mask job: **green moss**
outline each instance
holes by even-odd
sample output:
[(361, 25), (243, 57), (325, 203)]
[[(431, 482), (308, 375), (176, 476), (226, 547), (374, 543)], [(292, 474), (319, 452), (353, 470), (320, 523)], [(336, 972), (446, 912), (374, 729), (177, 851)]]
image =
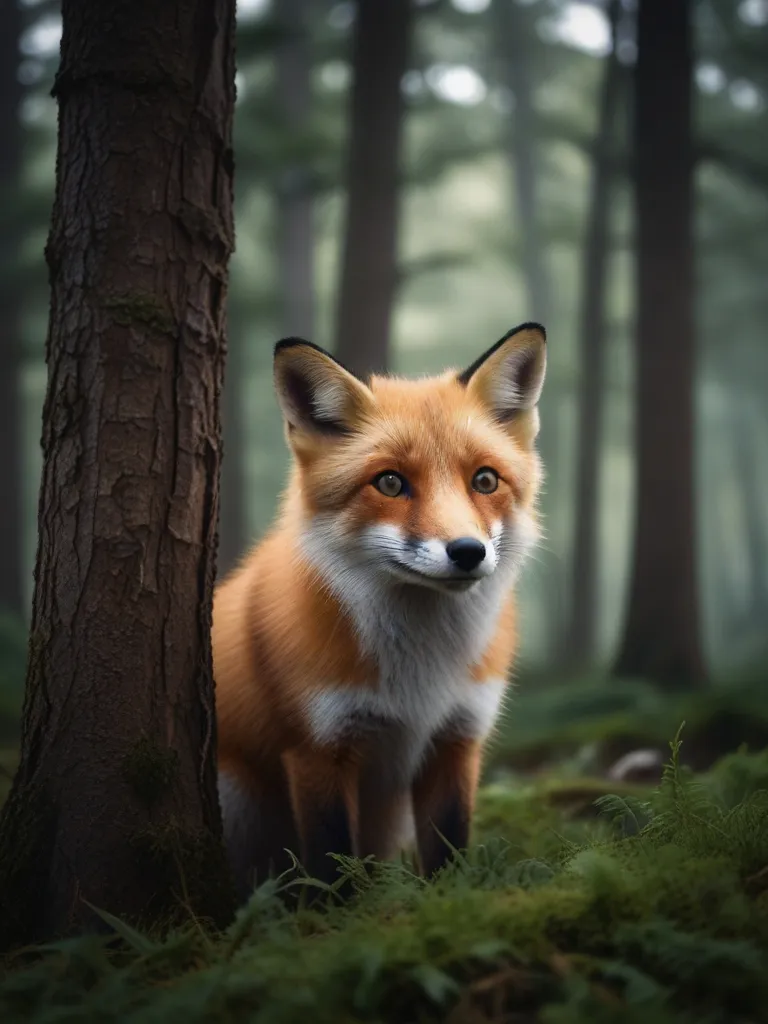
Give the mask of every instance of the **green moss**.
[(150, 907), (147, 911), (155, 923), (160, 922), (163, 929), (190, 919), (190, 915), (213, 926), (222, 926), (230, 921), (233, 902), (231, 881), (222, 843), (217, 837), (206, 830), (191, 831), (170, 817), (148, 826), (131, 837), (131, 844), (141, 869), (154, 879), (153, 889), (164, 904)]
[(123, 758), (122, 773), (125, 780), (144, 803), (150, 806), (166, 793), (178, 775), (178, 753), (172, 748), (162, 748), (146, 736), (142, 736)]
[(175, 323), (172, 312), (162, 305), (154, 295), (147, 293), (132, 292), (113, 296), (104, 304), (111, 313), (115, 321), (122, 326), (129, 327), (141, 325), (165, 334), (174, 333)]
[[(246, 1020), (260, 1024), (309, 1020), (322, 1024), (539, 1020), (553, 1024), (628, 1022), (663, 1024), (714, 1024), (764, 1020), (768, 994), (768, 813), (765, 755), (735, 754), (704, 776), (693, 776), (682, 767), (677, 752), (658, 791), (602, 793), (596, 813), (586, 816), (580, 803), (603, 788), (593, 780), (491, 786), (481, 794), (476, 821), (476, 844), (429, 885), (401, 865), (379, 865), (369, 874), (355, 860), (347, 864), (357, 894), (350, 904), (323, 912), (288, 912), (274, 881), (259, 888), (228, 929), (216, 934), (185, 924), (168, 935), (136, 932), (115, 923), (116, 939), (79, 938), (43, 955), (40, 962), (8, 974), (0, 983), (0, 1018), (40, 1024), (65, 1020), (184, 1020), (189, 1024)], [(136, 837), (137, 856), (184, 897), (211, 871), (216, 852), (204, 838), (188, 834), (168, 821)], [(634, 834), (625, 828), (628, 816), (637, 822)]]

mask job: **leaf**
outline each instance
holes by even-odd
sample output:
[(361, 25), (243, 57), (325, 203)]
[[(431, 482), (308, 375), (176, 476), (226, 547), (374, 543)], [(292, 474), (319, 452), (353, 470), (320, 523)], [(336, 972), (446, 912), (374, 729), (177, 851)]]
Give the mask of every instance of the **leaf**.
[(519, 862), (516, 866), (519, 887), (527, 889), (548, 883), (554, 877), (555, 873), (551, 866), (543, 861), (535, 858), (529, 858)]
[(596, 799), (594, 804), (602, 814), (610, 818), (612, 824), (621, 830), (625, 836), (639, 834), (648, 823), (650, 819), (650, 809), (648, 803), (632, 797), (623, 797), (613, 794), (607, 794)]
[(369, 1005), (371, 992), (381, 972), (385, 960), (383, 951), (379, 948), (373, 948), (368, 951), (361, 965), (360, 976), (358, 983), (355, 988), (353, 998), (353, 1004), (357, 1010), (363, 1010)]
[(509, 944), (503, 940), (495, 939), (490, 939), (474, 944), (468, 949), (469, 955), (480, 960), (494, 960), (509, 951)]
[(423, 964), (412, 967), (411, 976), (434, 1004), (443, 1005), (451, 995), (456, 994), (459, 989), (458, 983), (443, 971), (429, 964)]
[(82, 900), (87, 906), (119, 935), (128, 946), (142, 955), (149, 955), (155, 952), (158, 947), (151, 939), (110, 913), (95, 906), (86, 900)]
[(624, 984), (624, 997), (628, 1003), (637, 1004), (658, 1000), (660, 996), (666, 996), (668, 992), (667, 988), (661, 985), (651, 976), (629, 964), (618, 961), (605, 961), (600, 964), (601, 974), (608, 980), (618, 980)]

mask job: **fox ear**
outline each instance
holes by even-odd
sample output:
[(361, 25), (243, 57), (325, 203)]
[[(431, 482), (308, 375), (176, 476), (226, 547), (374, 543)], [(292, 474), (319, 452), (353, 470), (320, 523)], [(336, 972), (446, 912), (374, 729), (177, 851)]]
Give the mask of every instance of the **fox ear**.
[(329, 354), (313, 343), (296, 338), (287, 338), (276, 343), (274, 355), (274, 383), (279, 404), (289, 428), (329, 435), (349, 433), (372, 401), (372, 395), (367, 386), (348, 371)]
[(458, 381), (477, 396), (485, 405), (491, 408), (496, 419), (503, 425), (509, 424), (523, 411), (535, 411), (543, 386), (546, 369), (546, 332), (541, 325), (534, 323), (525, 323), (512, 330), (458, 376)]

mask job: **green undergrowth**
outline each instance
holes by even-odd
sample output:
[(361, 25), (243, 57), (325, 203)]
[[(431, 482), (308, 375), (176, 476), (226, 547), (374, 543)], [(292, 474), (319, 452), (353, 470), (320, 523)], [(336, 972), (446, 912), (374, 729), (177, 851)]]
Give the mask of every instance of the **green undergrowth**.
[(686, 721), (685, 761), (697, 770), (706, 770), (719, 758), (747, 742), (753, 750), (768, 746), (768, 666), (756, 666), (745, 677), (726, 680), (705, 690), (676, 693), (663, 690), (641, 680), (623, 680), (589, 677), (556, 682), (527, 678), (511, 690), (502, 724), (489, 752), (489, 769), (539, 770), (543, 764), (557, 764), (560, 774), (571, 769), (577, 774), (603, 771), (625, 753), (640, 747), (654, 747), (663, 752), (680, 721)]
[(660, 787), (652, 791), (630, 786), (612, 794), (597, 780), (550, 780), (486, 787), (478, 807), (474, 847), (430, 884), (418, 879), (403, 865), (380, 865), (370, 873), (357, 860), (339, 865), (353, 880), (356, 895), (349, 904), (320, 911), (286, 909), (273, 882), (260, 887), (226, 933), (214, 934), (197, 921), (163, 939), (139, 933), (107, 916), (114, 935), (72, 940), (12, 959), (0, 987), (0, 1021), (48, 1024), (71, 1022), (312, 1022), (318, 1024), (446, 1022), (460, 1024), (542, 1021), (546, 1024), (633, 1024), (711, 1024), (768, 1021), (768, 755), (738, 751), (705, 775), (694, 776), (682, 765), (677, 741)]

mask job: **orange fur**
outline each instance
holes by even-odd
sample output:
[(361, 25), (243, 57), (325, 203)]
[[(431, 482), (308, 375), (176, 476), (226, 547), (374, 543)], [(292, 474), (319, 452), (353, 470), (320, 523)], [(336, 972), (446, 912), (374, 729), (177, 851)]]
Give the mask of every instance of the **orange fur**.
[(481, 658), (474, 664), (470, 668), (471, 675), (474, 680), (480, 682), (487, 679), (505, 677), (509, 671), (513, 662), (517, 641), (515, 606), (514, 596), (510, 596), (502, 609), (495, 632), (490, 642), (485, 648)]
[[(446, 592), (452, 587), (494, 587), (491, 558), (506, 566), (500, 534), (535, 528), (535, 503), (542, 475), (533, 444), (539, 419), (535, 407), (544, 371), (543, 331), (527, 326), (496, 346), (465, 380), (452, 371), (423, 381), (375, 377), (367, 385), (348, 374), (326, 354), (303, 342), (276, 350), (276, 382), (294, 462), (277, 524), (215, 592), (212, 636), (217, 695), (219, 762), (227, 841), (235, 845), (245, 834), (254, 848), (233, 859), (240, 871), (246, 861), (259, 872), (281, 860), (280, 842), (297, 839), (305, 866), (322, 877), (332, 871), (323, 861), (328, 851), (392, 855), (405, 813), (412, 807), (422, 862), (430, 871), (444, 860), (428, 831), (445, 820), (454, 831), (448, 841), (465, 841), (480, 769), (485, 717), (512, 663), (516, 639), (512, 584), (488, 605), (494, 618), (482, 648), (474, 650), (472, 629), (450, 670), (457, 695), (436, 727), (427, 732), (412, 768), (400, 770), (398, 758), (411, 755), (410, 733), (397, 716), (409, 714), (409, 679), (403, 679), (397, 636), (387, 641), (386, 629), (408, 629), (422, 613), (425, 643), (459, 615), (472, 615), (472, 590), (460, 596)], [(368, 586), (363, 540), (373, 526), (375, 573), (382, 573), (392, 543), (397, 559), (423, 558), (429, 587), (408, 576)], [(482, 543), (487, 556), (468, 581), (458, 578), (444, 546), (459, 537)], [(421, 652), (418, 635), (407, 638), (414, 668), (414, 698), (440, 682), (429, 678), (429, 651)], [(398, 473), (407, 483), (407, 495), (388, 498), (374, 483), (378, 473)], [(498, 473), (498, 487), (490, 494), (474, 488), (474, 476), (482, 466)], [(390, 607), (406, 609), (390, 624)], [(347, 563), (346, 537), (357, 554)], [(250, 880), (239, 879), (244, 894)]]

